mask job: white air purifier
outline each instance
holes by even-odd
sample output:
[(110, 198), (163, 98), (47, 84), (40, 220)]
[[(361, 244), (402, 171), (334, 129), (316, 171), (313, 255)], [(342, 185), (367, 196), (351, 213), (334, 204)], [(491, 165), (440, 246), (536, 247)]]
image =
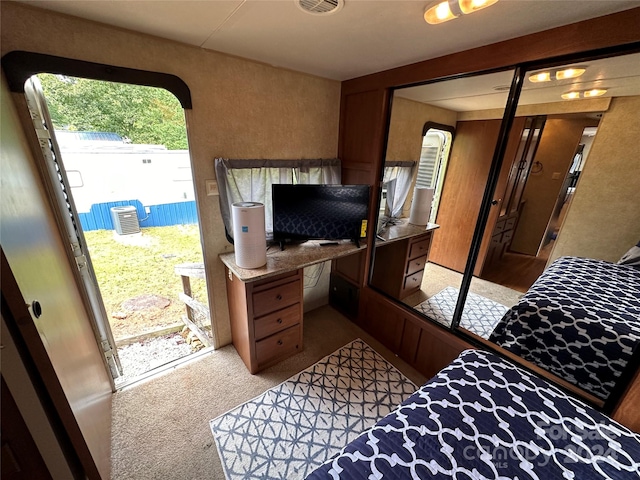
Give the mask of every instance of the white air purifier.
[(252, 269), (262, 267), (267, 263), (266, 250), (265, 217), (265, 211), (263, 203), (251, 202), (241, 202), (232, 204), (233, 238), (234, 240), (235, 260), (238, 267), (246, 269)]
[(414, 190), (413, 198), (411, 206), (409, 221), (410, 224), (419, 225), (425, 225), (428, 223), (430, 216), (434, 193), (434, 189), (425, 187), (416, 187)]

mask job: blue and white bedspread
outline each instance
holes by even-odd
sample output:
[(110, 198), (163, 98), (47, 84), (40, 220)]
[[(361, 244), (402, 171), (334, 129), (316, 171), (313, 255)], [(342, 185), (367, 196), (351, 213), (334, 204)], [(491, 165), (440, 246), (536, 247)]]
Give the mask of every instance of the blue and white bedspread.
[(640, 477), (640, 436), (535, 376), (488, 352), (467, 350), (397, 408), (349, 444), (335, 457), (310, 474), (307, 479), (346, 479), (350, 480), (452, 478), (461, 480), (478, 479), (543, 479), (630, 479)]
[(521, 357), (538, 365), (600, 398), (606, 399), (628, 362), (640, 338), (640, 270), (630, 266), (614, 264), (598, 260), (575, 257), (561, 257), (550, 265), (518, 303), (508, 311), (490, 336), (490, 340)]

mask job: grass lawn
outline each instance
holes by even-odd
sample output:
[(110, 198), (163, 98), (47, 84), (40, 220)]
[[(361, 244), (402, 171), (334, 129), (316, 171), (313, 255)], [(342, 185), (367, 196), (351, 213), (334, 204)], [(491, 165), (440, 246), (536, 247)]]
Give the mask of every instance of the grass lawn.
[[(130, 235), (118, 236), (111, 230), (88, 231), (84, 233), (115, 339), (143, 333), (165, 326), (180, 322), (181, 316), (185, 314), (185, 306), (178, 298), (178, 294), (183, 291), (181, 277), (174, 273), (174, 266), (183, 263), (199, 263), (203, 262), (198, 225), (179, 225), (175, 226), (143, 228), (141, 235)], [(143, 295), (156, 295), (164, 298), (171, 303), (164, 308), (147, 308), (135, 311), (123, 307), (123, 302)], [(191, 279), (193, 296), (201, 302), (207, 304), (206, 287), (204, 280)]]

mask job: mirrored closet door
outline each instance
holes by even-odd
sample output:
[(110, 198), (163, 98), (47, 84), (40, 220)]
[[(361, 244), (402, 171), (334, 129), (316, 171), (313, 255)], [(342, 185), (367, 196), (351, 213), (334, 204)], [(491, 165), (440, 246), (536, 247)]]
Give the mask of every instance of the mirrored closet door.
[[(631, 166), (637, 164), (637, 138), (640, 133), (640, 54), (636, 53), (566, 63), (545, 65), (520, 73), (521, 89), (510, 90), (515, 74), (513, 70), (448, 80), (394, 90), (384, 167), (381, 177), (382, 193), (369, 286), (389, 295), (429, 320), (543, 369), (565, 382), (583, 389), (594, 404), (605, 404), (623, 376), (627, 375), (640, 337), (640, 280), (637, 269), (615, 266), (623, 254), (639, 241), (640, 180)], [(508, 100), (520, 97), (505, 136), (500, 136)], [(492, 170), (494, 183), (487, 185)]]

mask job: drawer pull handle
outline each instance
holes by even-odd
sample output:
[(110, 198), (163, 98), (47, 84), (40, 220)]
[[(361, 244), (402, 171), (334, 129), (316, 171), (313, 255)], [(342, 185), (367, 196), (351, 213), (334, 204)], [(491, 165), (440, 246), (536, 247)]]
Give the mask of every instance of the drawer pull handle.
[(278, 340), (277, 343), (278, 346), (282, 346), (283, 345), (283, 341), (282, 340)]
[(279, 294), (276, 296), (276, 300), (282, 300), (282, 296), (283, 295)]
[(283, 320), (280, 318), (279, 318), (275, 321), (279, 324), (282, 324)]

